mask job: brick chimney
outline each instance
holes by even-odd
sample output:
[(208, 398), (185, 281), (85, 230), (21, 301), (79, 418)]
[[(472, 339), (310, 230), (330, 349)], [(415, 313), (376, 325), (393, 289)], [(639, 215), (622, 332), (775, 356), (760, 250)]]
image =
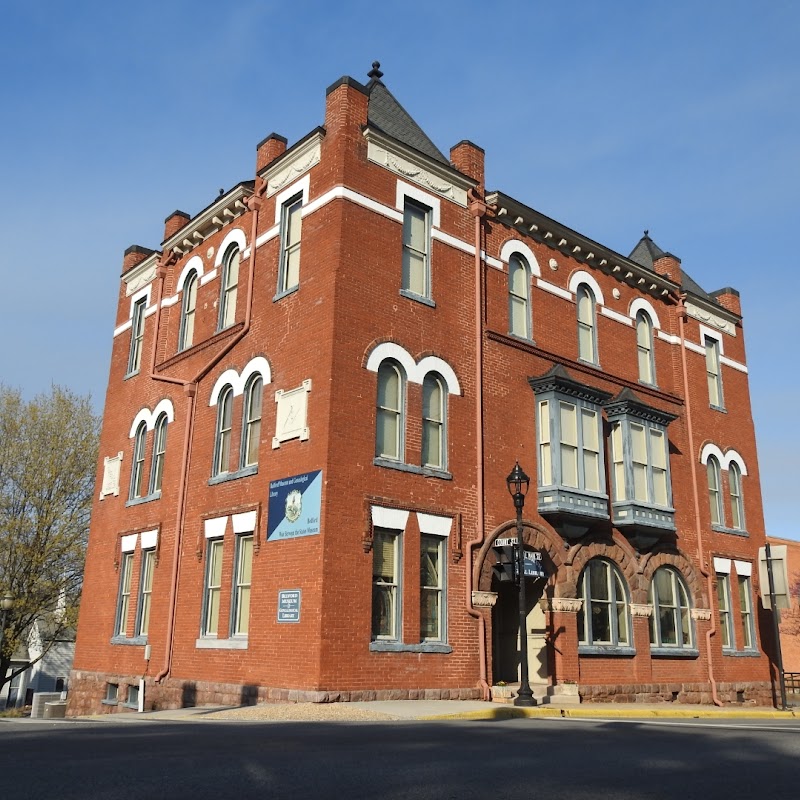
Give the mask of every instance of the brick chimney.
[(137, 245), (132, 245), (124, 251), (124, 255), (122, 273), (124, 274), (134, 267), (156, 251)]
[(675, 283), (680, 287), (682, 284), (682, 272), (680, 259), (671, 254), (667, 253), (653, 261), (653, 269), (657, 274), (670, 280)]
[(165, 228), (163, 241), (167, 241), (170, 238), (188, 223), (190, 219), (190, 215), (185, 212), (178, 210), (176, 210), (165, 219)]
[(710, 293), (710, 295), (717, 300), (722, 307), (735, 314), (741, 317), (741, 310), (740, 293), (735, 289), (731, 287), (725, 287)]
[(462, 140), (450, 149), (450, 163), (459, 171), (476, 181), (481, 188), (485, 186), (485, 150), (468, 140)]
[(256, 175), (267, 166), (286, 151), (287, 147), (287, 139), (279, 134), (272, 132), (257, 145)]

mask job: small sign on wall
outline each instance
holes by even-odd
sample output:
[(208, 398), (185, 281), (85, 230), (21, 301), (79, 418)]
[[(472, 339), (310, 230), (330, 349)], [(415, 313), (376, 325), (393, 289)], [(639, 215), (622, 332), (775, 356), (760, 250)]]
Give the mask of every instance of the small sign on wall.
[(300, 588), (293, 590), (282, 590), (278, 592), (278, 600), (277, 621), (280, 623), (298, 623), (300, 620), (301, 592)]
[(319, 470), (270, 482), (267, 529), (267, 540), (272, 541), (320, 534), (322, 471)]

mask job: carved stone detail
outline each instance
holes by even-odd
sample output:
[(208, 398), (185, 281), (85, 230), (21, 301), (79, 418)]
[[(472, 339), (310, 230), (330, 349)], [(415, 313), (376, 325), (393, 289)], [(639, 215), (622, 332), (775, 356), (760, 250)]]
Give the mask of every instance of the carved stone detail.
[(154, 260), (141, 270), (133, 269), (130, 274), (123, 278), (126, 285), (126, 296), (130, 296), (154, 280), (156, 275), (156, 269), (157, 265)]
[(639, 617), (650, 618), (653, 613), (653, 606), (650, 604), (639, 604), (631, 603), (630, 606), (631, 615), (634, 617)]
[(281, 443), (298, 437), (301, 441), (307, 440), (310, 434), (307, 426), (308, 398), (312, 385), (311, 379), (305, 379), (300, 386), (291, 390), (276, 390), (274, 399), (277, 404), (276, 421), (276, 433), (272, 443), (273, 450), (279, 448)]
[(290, 162), (286, 164), (277, 172), (268, 178), (268, 188), (265, 196), (270, 196), (276, 193), (313, 167), (320, 161), (321, 149), (319, 139), (310, 141), (310, 147), (302, 148)]
[(695, 620), (709, 621), (711, 618), (711, 610), (703, 608), (695, 608), (691, 609), (691, 618)]
[(486, 591), (472, 591), (472, 603), (474, 607), (492, 608), (496, 604), (498, 596), (496, 592)]
[(690, 302), (686, 302), (685, 305), (688, 316), (689, 316), (714, 327), (732, 336), (736, 336), (735, 326), (733, 322), (724, 319)]
[(581, 610), (583, 604), (583, 600), (579, 598), (543, 598), (539, 600), (539, 607), (545, 611), (576, 613)]
[(123, 458), (123, 452), (119, 450), (118, 455), (104, 458), (104, 468), (101, 489), (99, 499), (103, 500), (105, 496), (111, 495), (118, 496), (120, 489), (120, 474), (121, 462)]

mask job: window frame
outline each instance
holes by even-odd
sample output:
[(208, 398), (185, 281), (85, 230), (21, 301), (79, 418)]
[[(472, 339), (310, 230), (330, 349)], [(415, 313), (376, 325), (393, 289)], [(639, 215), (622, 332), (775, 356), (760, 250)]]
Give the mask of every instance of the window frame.
[[(599, 367), (597, 333), (597, 318), (596, 311), (597, 299), (591, 287), (585, 283), (580, 283), (576, 288), (576, 309), (578, 336), (578, 360)], [(588, 357), (583, 344), (582, 331), (588, 338), (588, 342), (591, 347), (591, 353)], [(581, 300), (587, 300), (588, 306), (584, 305)]]
[(132, 465), (129, 492), (129, 501), (138, 500), (146, 496), (144, 493), (144, 471), (147, 435), (147, 425), (144, 420), (138, 425), (134, 436)]
[[(218, 324), (217, 328), (218, 332), (229, 328), (236, 323), (236, 309), (238, 297), (238, 287), (241, 262), (241, 250), (238, 243), (232, 243), (227, 249), (223, 259), (223, 265), (221, 279)], [(231, 275), (234, 271), (233, 267), (234, 259), (236, 259), (235, 270), (235, 282), (231, 282)]]
[[(433, 210), (429, 205), (409, 196), (405, 196), (403, 205), (402, 238), (401, 293), (413, 299), (432, 300), (431, 274), (431, 252), (432, 238), (431, 234)], [(418, 212), (421, 216), (424, 229), (423, 238), (424, 251), (414, 247), (411, 242), (411, 220), (414, 212)], [(413, 283), (411, 272), (412, 256), (418, 256), (421, 266), (421, 274), (422, 292), (418, 292), (411, 288)]]
[(149, 486), (149, 495), (160, 495), (162, 487), (166, 448), (168, 419), (168, 415), (165, 411), (157, 419), (153, 431), (153, 450), (151, 464), (151, 470)]
[[(403, 531), (376, 526), (373, 532), (371, 629), (371, 640), (376, 641), (400, 643), (403, 639), (402, 593), (403, 589), (403, 565), (402, 561), (403, 549)], [(379, 552), (376, 546), (382, 538), (391, 539), (393, 551), (393, 574), (390, 581), (382, 580), (382, 576), (376, 574), (376, 562)], [(391, 612), (388, 616), (390, 626), (387, 633), (381, 633), (379, 610), (380, 595), (388, 595), (391, 599)]]
[(717, 410), (725, 410), (721, 366), (721, 343), (719, 339), (705, 334), (703, 338), (704, 342), (707, 380), (710, 407)]
[[(428, 372), (423, 379), (422, 433), (421, 466), (424, 468), (442, 471), (446, 471), (448, 463), (447, 454), (447, 389), (446, 384), (442, 376), (434, 372)], [(439, 456), (438, 463), (427, 460), (429, 445), (433, 433), (438, 440)], [(431, 407), (432, 386), (435, 386), (439, 396), (438, 405), (438, 419), (432, 416)]]
[(232, 385), (226, 384), (219, 393), (217, 403), (217, 420), (215, 434), (214, 451), (212, 467), (212, 477), (230, 473), (230, 465), (231, 445), (233, 426), (233, 409), (234, 391)]
[(640, 309), (635, 316), (635, 324), (637, 347), (638, 382), (651, 386), (657, 386), (655, 367), (654, 340), (654, 328), (653, 321), (648, 313)]
[[(395, 359), (383, 359), (377, 371), (376, 393), (375, 457), (382, 460), (400, 463), (404, 463), (405, 459), (406, 376), (405, 370)], [(396, 433), (395, 437), (396, 453), (389, 453), (381, 452), (381, 421), (389, 416), (396, 421)], [(396, 408), (381, 404), (382, 392), (382, 381), (390, 369), (397, 376)]]
[(118, 591), (117, 607), (115, 617), (114, 637), (127, 638), (127, 623), (130, 610), (130, 599), (134, 558), (134, 550), (121, 553), (119, 565), (119, 573), (120, 577)]
[[(300, 259), (302, 236), (302, 212), (304, 200), (304, 194), (302, 189), (283, 202), (280, 209), (280, 242), (277, 298), (299, 289)], [(290, 240), (292, 213), (297, 213), (299, 222), (297, 241)], [(290, 261), (296, 255), (297, 260), (296, 271), (296, 281), (291, 284)]]
[(194, 326), (196, 314), (196, 306), (199, 277), (196, 270), (191, 270), (183, 284), (178, 349), (179, 353), (193, 346), (194, 340)]
[[(231, 618), (230, 629), (232, 637), (245, 638), (249, 635), (250, 606), (252, 583), (252, 573), (255, 539), (254, 532), (247, 532), (235, 535), (235, 546), (233, 580), (231, 603)], [(249, 558), (249, 575), (246, 581), (242, 573), (243, 566), (246, 562)], [(246, 614), (243, 627), (241, 616), (244, 605), (243, 598), (246, 593), (247, 598), (246, 605)], [(249, 554), (245, 560), (244, 554), (246, 543), (249, 543)]]
[[(508, 292), (509, 334), (527, 340), (532, 340), (531, 286), (532, 278), (532, 271), (526, 259), (520, 254), (515, 252), (510, 255), (508, 262), (509, 267), (508, 278)], [(514, 311), (515, 305), (523, 309), (524, 332), (515, 330), (515, 318)], [(524, 283), (524, 294), (519, 294), (516, 290), (514, 276), (521, 270)]]
[[(222, 580), (224, 564), (224, 538), (220, 537), (207, 538), (206, 553), (206, 563), (204, 571), (204, 581), (201, 628), (201, 638), (219, 639), (219, 628), (221, 620), (222, 592)], [(214, 602), (216, 598), (216, 629), (212, 631), (212, 616), (214, 612)], [(219, 576), (217, 580), (212, 574), (217, 563), (215, 559), (218, 555), (219, 561)], [(212, 583), (212, 579), (216, 580), (216, 583)]]
[[(663, 650), (672, 653), (684, 653), (697, 654), (697, 648), (693, 623), (691, 615), (691, 597), (685, 581), (679, 571), (669, 564), (656, 569), (652, 575), (649, 591), (649, 599), (652, 606), (652, 615), (650, 621), (650, 638), (651, 650)], [(661, 612), (662, 608), (668, 609), (672, 619), (676, 641), (672, 643), (664, 641)], [(664, 602), (659, 592), (657, 575), (661, 574), (669, 574), (673, 603)], [(688, 636), (688, 642), (683, 641), (684, 622)]]
[[(448, 538), (440, 535), (421, 533), (420, 538), (420, 612), (419, 639), (421, 643), (433, 642), (442, 643), (447, 642), (447, 589), (446, 584), (447, 546)], [(423, 599), (427, 594), (436, 596), (437, 615), (436, 626), (437, 635), (425, 635), (425, 625), (423, 617), (424, 604)], [(435, 542), (437, 565), (437, 579), (435, 584), (428, 584), (424, 582), (425, 572), (425, 550), (423, 544), (427, 542)]]
[(154, 547), (141, 550), (140, 580), (139, 585), (135, 632), (137, 637), (148, 637), (150, 614), (152, 607), (152, 590), (154, 575), (156, 552)]
[[(632, 642), (633, 634), (631, 621), (629, 588), (622, 572), (616, 564), (607, 558), (601, 556), (590, 559), (584, 566), (579, 579), (579, 587), (582, 603), (578, 620), (578, 653), (609, 652), (623, 654), (630, 654), (635, 652)], [(592, 621), (594, 614), (593, 605), (602, 603), (607, 609), (607, 617), (610, 639), (606, 641), (595, 639)], [(598, 565), (604, 565), (608, 598), (593, 598), (591, 591), (591, 572)], [(619, 622), (621, 615), (626, 627), (624, 640), (620, 635)], [(623, 598), (616, 597), (618, 588), (622, 591)]]
[[(721, 478), (722, 474), (721, 464), (715, 455), (711, 454), (707, 459), (706, 468), (710, 517), (711, 527), (725, 527), (725, 518), (724, 507), (722, 499), (722, 482)], [(712, 486), (712, 477), (715, 484), (716, 485)]]
[(733, 624), (732, 601), (730, 574), (717, 572), (717, 587), (719, 622), (721, 646), (723, 651), (736, 651), (736, 641), (735, 632)]
[(753, 611), (753, 602), (752, 581), (750, 575), (745, 575), (737, 573), (737, 587), (739, 594), (739, 609), (743, 634), (743, 650), (748, 651), (753, 651), (757, 650), (756, 644), (755, 627), (755, 617)]
[[(263, 414), (263, 376), (259, 373), (255, 373), (248, 380), (243, 393), (242, 424), (242, 434), (240, 446), (239, 469), (258, 466), (259, 462), (261, 435), (261, 426)], [(251, 460), (250, 452), (253, 445), (255, 449), (255, 458)], [(258, 386), (258, 399), (254, 402), (255, 391)]]
[(136, 300), (133, 304), (132, 308), (131, 323), (131, 336), (127, 367), (126, 377), (130, 377), (139, 373), (141, 368), (145, 327), (145, 318), (147, 307), (148, 297), (145, 295)]
[(728, 484), (730, 501), (731, 517), (731, 529), (738, 531), (746, 531), (746, 525), (743, 492), (743, 485), (742, 481), (743, 473), (740, 467), (735, 461), (731, 461), (728, 465)]

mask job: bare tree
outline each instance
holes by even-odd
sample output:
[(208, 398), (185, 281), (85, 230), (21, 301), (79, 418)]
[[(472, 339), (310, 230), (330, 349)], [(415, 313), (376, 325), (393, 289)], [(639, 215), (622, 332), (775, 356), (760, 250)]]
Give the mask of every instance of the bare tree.
[(0, 385), (0, 597), (11, 595), (14, 605), (7, 615), (0, 657), (0, 688), (38, 659), (28, 662), (9, 673), (12, 656), (29, 635), (35, 621), (44, 632), (42, 658), (54, 643), (67, 637), (76, 625), (95, 475), (100, 421), (93, 413), (89, 398), (55, 386), (49, 392), (26, 402), (19, 391)]

